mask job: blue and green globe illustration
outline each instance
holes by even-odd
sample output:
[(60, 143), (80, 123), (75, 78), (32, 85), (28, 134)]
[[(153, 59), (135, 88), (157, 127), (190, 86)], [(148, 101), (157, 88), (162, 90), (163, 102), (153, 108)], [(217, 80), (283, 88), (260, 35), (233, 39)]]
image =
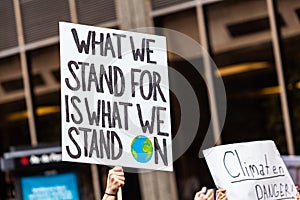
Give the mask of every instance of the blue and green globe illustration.
[(146, 136), (139, 135), (134, 138), (131, 144), (131, 152), (136, 161), (143, 163), (144, 163), (148, 162), (151, 158), (153, 154), (153, 147), (152, 143), (149, 138), (145, 137)]

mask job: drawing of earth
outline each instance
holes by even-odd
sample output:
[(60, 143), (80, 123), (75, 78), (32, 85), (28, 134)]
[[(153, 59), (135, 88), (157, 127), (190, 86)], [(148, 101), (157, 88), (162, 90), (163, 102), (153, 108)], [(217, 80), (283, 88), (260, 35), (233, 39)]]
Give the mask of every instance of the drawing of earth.
[(152, 143), (149, 138), (145, 137), (146, 136), (139, 135), (134, 138), (131, 144), (131, 152), (136, 161), (141, 162), (139, 163), (144, 163), (148, 162), (151, 158), (153, 154), (153, 147)]

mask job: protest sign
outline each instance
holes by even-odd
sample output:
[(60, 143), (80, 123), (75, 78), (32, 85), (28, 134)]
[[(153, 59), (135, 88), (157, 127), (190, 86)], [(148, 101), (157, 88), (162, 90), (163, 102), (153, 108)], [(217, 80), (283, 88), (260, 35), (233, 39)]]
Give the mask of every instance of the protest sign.
[(138, 168), (173, 171), (172, 160), (170, 111), (166, 42), (166, 38), (161, 36), (89, 26), (70, 23), (60, 22), (59, 26), (60, 36), (61, 84), (62, 141), (62, 161), (67, 161), (100, 164)]
[(244, 200), (264, 200), (287, 199), (296, 199), (296, 188), (280, 155), (273, 141), (258, 141), (254, 142), (241, 143), (217, 146), (203, 151), (207, 163), (215, 183), (217, 187), (225, 189), (228, 199), (235, 200), (243, 199)]

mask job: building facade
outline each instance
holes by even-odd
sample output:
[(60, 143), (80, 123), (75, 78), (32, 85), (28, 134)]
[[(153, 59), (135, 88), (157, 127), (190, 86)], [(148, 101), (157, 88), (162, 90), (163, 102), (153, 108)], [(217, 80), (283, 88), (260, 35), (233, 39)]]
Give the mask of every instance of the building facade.
[[(190, 85), (197, 100), (191, 107), (200, 111), (200, 115), (194, 118), (184, 114), (185, 105), (181, 105), (180, 95), (171, 92), (172, 122), (172, 131), (175, 136), (179, 132), (189, 135), (190, 127), (182, 126), (184, 116), (196, 123), (196, 136), (182, 156), (174, 162), (174, 173), (157, 172), (142, 174), (126, 174), (126, 185), (122, 192), (125, 199), (143, 199), (147, 200), (166, 199), (192, 199), (195, 192), (203, 185), (214, 187), (212, 180), (204, 160), (199, 153), (208, 130), (212, 132), (212, 141), (216, 144), (221, 144), (268, 139), (275, 141), (281, 154), (292, 155), (300, 154), (300, 127), (298, 122), (300, 118), (300, 0), (227, 0), (221, 1), (211, 0), (58, 0), (0, 0), (0, 97), (0, 150), (1, 156), (8, 152), (7, 156), (25, 162), (25, 157), (52, 154), (51, 149), (59, 146), (61, 137), (59, 39), (58, 22), (63, 21), (126, 30), (135, 30), (142, 27), (165, 27), (158, 34), (166, 35), (168, 47), (178, 49), (183, 52), (191, 52), (185, 58), (171, 51), (168, 55), (170, 68), (179, 73)], [(22, 186), (20, 177), (48, 174), (58, 174), (72, 171), (77, 175), (80, 200), (99, 199), (104, 191), (108, 167), (84, 164), (54, 163), (54, 165), (41, 166), (12, 171), (8, 170), (0, 173), (0, 199), (22, 199)], [(167, 29), (181, 33), (198, 43), (208, 52), (214, 63), (218, 68), (218, 72), (212, 71), (209, 63), (205, 62), (205, 56), (200, 55), (182, 40), (172, 39)], [(213, 79), (215, 72), (222, 78), (225, 88), (227, 101), (219, 102), (219, 92)], [(170, 76), (170, 87), (174, 89), (179, 88), (178, 81)], [(202, 63), (200, 69), (195, 69), (193, 63)], [(12, 152), (24, 152), (19, 157)], [(178, 148), (182, 144), (178, 142), (173, 148)], [(225, 111), (226, 117), (222, 118)]]

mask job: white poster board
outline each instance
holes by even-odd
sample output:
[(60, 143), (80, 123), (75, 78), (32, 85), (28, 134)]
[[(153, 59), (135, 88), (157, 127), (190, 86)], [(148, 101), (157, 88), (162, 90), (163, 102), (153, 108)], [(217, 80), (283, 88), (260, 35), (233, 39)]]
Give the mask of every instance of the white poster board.
[(217, 146), (203, 151), (207, 163), (215, 183), (217, 187), (225, 189), (229, 200), (264, 200), (287, 199), (296, 199), (296, 189), (285, 165), (273, 141), (257, 141), (255, 142), (241, 143)]
[(62, 142), (62, 157), (63, 161), (90, 163), (148, 169), (173, 171), (172, 160), (171, 133), (168, 70), (166, 46), (166, 37), (104, 28), (61, 22), (59, 23), (60, 39), (61, 83)]

